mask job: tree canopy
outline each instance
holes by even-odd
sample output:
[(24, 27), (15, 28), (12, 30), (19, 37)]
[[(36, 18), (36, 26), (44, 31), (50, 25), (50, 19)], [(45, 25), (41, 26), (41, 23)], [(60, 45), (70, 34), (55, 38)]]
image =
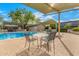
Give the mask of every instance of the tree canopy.
[(25, 9), (18, 9), (20, 8), (16, 9), (15, 11), (11, 11), (9, 14), (9, 15), (12, 19), (12, 22), (18, 24), (23, 27), (28, 24), (29, 20), (32, 21), (36, 20), (35, 19), (35, 17), (32, 12)]
[(4, 24), (3, 23), (3, 16), (0, 15), (0, 25)]

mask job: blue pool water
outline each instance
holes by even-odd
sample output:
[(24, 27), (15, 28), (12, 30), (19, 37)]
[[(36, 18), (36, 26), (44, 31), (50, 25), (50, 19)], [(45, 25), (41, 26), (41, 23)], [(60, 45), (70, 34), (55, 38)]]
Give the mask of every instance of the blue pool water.
[(13, 38), (18, 38), (26, 36), (32, 36), (32, 35), (37, 33), (35, 32), (11, 32), (9, 33), (0, 33), (0, 40), (12, 39)]

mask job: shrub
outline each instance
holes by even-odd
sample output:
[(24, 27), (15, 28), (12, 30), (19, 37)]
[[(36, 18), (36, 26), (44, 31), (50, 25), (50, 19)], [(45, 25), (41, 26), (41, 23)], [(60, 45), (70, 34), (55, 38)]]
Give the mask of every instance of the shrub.
[(67, 29), (71, 29), (71, 25), (72, 27), (71, 23), (66, 23), (68, 24), (65, 24), (64, 28)]
[(79, 31), (79, 27), (76, 27), (71, 30), (75, 31)]
[(56, 24), (50, 24), (50, 26), (53, 30), (54, 29), (56, 28)]
[(67, 32), (67, 29), (61, 29), (61, 32)]

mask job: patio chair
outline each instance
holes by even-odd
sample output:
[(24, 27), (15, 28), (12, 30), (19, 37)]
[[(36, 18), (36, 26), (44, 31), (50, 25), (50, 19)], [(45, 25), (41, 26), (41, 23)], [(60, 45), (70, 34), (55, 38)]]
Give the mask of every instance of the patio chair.
[(40, 44), (41, 46), (43, 41), (47, 43), (46, 44), (48, 52), (50, 51), (48, 50), (51, 50), (49, 42), (50, 43), (53, 39), (53, 43), (54, 45), (54, 41), (56, 33), (57, 32), (52, 32), (48, 33), (48, 36), (43, 38), (41, 38)]
[[(28, 52), (30, 52), (31, 44), (33, 41), (37, 40), (37, 45), (38, 45), (38, 38), (33, 38), (32, 35), (30, 36), (27, 34), (25, 34), (25, 38), (26, 38), (25, 42), (25, 46), (23, 47), (26, 47), (26, 44), (29, 43), (28, 46)], [(38, 47), (38, 46), (37, 46), (37, 47)]]

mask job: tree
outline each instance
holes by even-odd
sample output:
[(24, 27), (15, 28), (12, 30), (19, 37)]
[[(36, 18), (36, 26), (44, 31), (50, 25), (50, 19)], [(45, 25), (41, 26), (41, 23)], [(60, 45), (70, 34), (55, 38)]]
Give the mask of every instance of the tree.
[(0, 26), (2, 29), (3, 25), (3, 18), (0, 14)]
[(4, 17), (0, 16), (0, 22), (3, 22), (3, 18)]
[[(40, 19), (38, 18), (36, 18), (33, 20), (28, 21), (28, 24), (39, 24), (40, 23)], [(34, 17), (35, 17), (35, 16), (34, 15)]]
[(71, 25), (72, 27), (71, 23), (66, 23), (68, 24), (65, 24), (64, 28), (69, 29), (71, 29)]
[(35, 16), (33, 15), (31, 11), (27, 11), (26, 9), (16, 9), (15, 11), (11, 11), (9, 14), (9, 15), (12, 19), (12, 22), (16, 24), (20, 24), (18, 25), (21, 26), (23, 28), (25, 28), (25, 25), (27, 25), (29, 21), (30, 19), (30, 21), (34, 21), (35, 20)]

